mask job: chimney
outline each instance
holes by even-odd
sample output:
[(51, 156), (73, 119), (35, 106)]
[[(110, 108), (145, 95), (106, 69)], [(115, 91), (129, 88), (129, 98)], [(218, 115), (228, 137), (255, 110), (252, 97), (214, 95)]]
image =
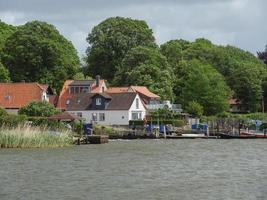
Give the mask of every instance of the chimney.
[(98, 74), (96, 77), (96, 86), (99, 87), (100, 85), (100, 76)]

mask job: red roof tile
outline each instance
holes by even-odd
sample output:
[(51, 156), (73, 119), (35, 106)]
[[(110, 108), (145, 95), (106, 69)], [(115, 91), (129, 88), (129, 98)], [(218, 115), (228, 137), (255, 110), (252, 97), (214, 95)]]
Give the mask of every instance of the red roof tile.
[(0, 106), (6, 108), (20, 108), (26, 105), (30, 102), (34, 100), (38, 101), (42, 101), (42, 95), (43, 91), (46, 91), (44, 87), (48, 88), (48, 86), (41, 85), (37, 83), (0, 83)]
[(150, 91), (149, 90), (146, 86), (130, 86), (131, 89), (136, 92), (144, 95), (145, 96), (149, 97), (150, 98), (160, 98), (159, 96), (155, 94)]

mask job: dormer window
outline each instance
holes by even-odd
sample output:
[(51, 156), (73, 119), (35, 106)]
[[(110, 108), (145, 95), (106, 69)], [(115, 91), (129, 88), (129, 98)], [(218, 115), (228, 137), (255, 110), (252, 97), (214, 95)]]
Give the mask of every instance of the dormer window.
[(96, 98), (96, 105), (101, 105), (101, 98)]

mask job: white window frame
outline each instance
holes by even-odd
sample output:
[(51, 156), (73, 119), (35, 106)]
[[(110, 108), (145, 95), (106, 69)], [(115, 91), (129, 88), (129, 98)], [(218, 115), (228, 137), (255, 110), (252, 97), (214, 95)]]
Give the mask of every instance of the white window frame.
[(102, 99), (100, 98), (96, 98), (96, 105), (101, 105), (102, 101)]

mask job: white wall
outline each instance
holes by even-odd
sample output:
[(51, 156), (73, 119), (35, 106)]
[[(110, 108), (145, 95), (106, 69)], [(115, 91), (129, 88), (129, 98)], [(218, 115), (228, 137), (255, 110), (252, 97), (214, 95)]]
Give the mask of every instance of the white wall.
[[(129, 120), (132, 120), (132, 112), (141, 112), (141, 119), (144, 119), (146, 114), (146, 110), (143, 104), (139, 95), (137, 94), (129, 110)], [(136, 108), (136, 102), (138, 98), (139, 100), (139, 108)]]
[[(128, 125), (129, 123), (129, 114), (128, 110), (88, 110), (84, 111), (69, 111), (69, 112), (77, 115), (77, 113), (82, 113), (82, 118), (84, 118), (87, 124), (88, 123), (92, 123), (92, 114), (95, 113), (97, 114), (97, 124), (106, 125)], [(105, 113), (105, 121), (99, 121), (99, 113)]]

